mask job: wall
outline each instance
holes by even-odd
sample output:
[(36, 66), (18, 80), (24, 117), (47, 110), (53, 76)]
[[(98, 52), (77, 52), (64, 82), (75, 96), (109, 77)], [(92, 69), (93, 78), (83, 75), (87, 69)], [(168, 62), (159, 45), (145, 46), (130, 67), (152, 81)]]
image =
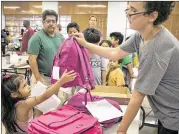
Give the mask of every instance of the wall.
[(170, 15), (168, 20), (163, 24), (179, 41), (179, 2), (176, 2), (175, 8), (174, 9), (171, 15)]
[(127, 2), (108, 2), (108, 12), (107, 16), (108, 14), (107, 19), (107, 35), (108, 37), (110, 33), (113, 32), (120, 32), (124, 35), (125, 35), (126, 25), (126, 16), (124, 10), (125, 10), (127, 6)]
[[(102, 33), (104, 39), (106, 39), (107, 20), (107, 12), (108, 2), (59, 2), (59, 14), (62, 15), (70, 15), (71, 17), (71, 22), (77, 22), (80, 27), (80, 31), (82, 31), (88, 27), (89, 25), (88, 23), (90, 15), (96, 15), (98, 19), (97, 26), (96, 28), (100, 30)], [(82, 7), (83, 6), (85, 7)], [(101, 6), (103, 7), (100, 7)], [(66, 8), (67, 7), (69, 8)]]
[(58, 14), (58, 2), (50, 2), (44, 1), (46, 2), (42, 2), (42, 13), (44, 10), (51, 9), (57, 12)]

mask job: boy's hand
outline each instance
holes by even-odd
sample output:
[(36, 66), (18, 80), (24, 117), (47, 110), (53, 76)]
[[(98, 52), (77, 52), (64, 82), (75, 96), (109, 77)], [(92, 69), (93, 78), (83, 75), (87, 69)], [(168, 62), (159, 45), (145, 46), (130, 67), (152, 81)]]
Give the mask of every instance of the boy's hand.
[(86, 42), (86, 41), (84, 37), (83, 33), (76, 33), (75, 32), (74, 37), (80, 45), (84, 46), (85, 48)]
[(71, 71), (67, 72), (67, 68), (62, 75), (60, 79), (62, 85), (70, 81), (73, 81), (75, 79), (76, 75), (77, 74), (73, 71)]

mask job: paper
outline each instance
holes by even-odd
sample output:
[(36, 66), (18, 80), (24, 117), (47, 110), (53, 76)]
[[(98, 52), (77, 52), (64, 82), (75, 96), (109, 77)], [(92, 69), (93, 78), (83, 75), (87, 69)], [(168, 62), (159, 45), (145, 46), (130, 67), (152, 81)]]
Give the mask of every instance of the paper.
[[(61, 100), (55, 95), (52, 96), (43, 102), (36, 106), (36, 108), (43, 112), (44, 113), (48, 112), (48, 111), (57, 109), (59, 106), (61, 102)], [(38, 81), (36, 85), (32, 88), (31, 92), (31, 96), (38, 96), (45, 92), (47, 87), (47, 86)]]
[(59, 80), (60, 79), (59, 75), (60, 69), (60, 67), (54, 66), (53, 67), (53, 72), (52, 73), (53, 79)]
[(123, 113), (107, 101), (104, 98), (103, 100), (92, 102), (87, 102), (86, 108), (87, 106), (87, 108), (93, 116), (97, 118), (99, 122), (101, 122), (112, 119), (123, 116)]

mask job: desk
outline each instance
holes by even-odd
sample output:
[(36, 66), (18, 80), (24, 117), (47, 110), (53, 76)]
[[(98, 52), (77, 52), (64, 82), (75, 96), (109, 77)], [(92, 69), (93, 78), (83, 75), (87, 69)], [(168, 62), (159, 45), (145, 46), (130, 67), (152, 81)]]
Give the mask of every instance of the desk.
[[(139, 134), (139, 130), (140, 118), (140, 112), (139, 110), (135, 118), (131, 124), (127, 132), (127, 134)], [(105, 130), (104, 129), (104, 134), (116, 134), (117, 132), (118, 126), (119, 128), (120, 123), (119, 123), (115, 125), (110, 128), (109, 128)], [(124, 114), (127, 108), (127, 105), (120, 105), (122, 110), (123, 110)]]
[[(139, 130), (140, 120), (140, 110), (139, 110), (136, 116), (130, 126), (127, 132), (127, 134), (139, 134)], [(110, 128), (106, 129), (102, 132), (104, 132), (104, 134), (116, 134), (117, 132), (118, 126), (119, 128), (120, 123), (119, 123), (115, 125), (114, 125)], [(124, 114), (127, 108), (127, 105), (120, 105), (120, 106), (122, 110)], [(77, 92), (85, 93), (86, 90), (85, 89), (81, 89)]]
[[(30, 83), (30, 80), (28, 76), (29, 76), (30, 72), (30, 66), (28, 65), (23, 66), (14, 68), (15, 67), (10, 67), (14, 64), (6, 64), (6, 57), (2, 57), (2, 65), (1, 72), (2, 72), (6, 73), (4, 74), (9, 73), (21, 74), (25, 75), (25, 80), (27, 77), (27, 79)], [(26, 61), (28, 58), (28, 56), (19, 56), (17, 57), (23, 61)], [(25, 73), (20, 73), (16, 71), (19, 70), (25, 70)]]

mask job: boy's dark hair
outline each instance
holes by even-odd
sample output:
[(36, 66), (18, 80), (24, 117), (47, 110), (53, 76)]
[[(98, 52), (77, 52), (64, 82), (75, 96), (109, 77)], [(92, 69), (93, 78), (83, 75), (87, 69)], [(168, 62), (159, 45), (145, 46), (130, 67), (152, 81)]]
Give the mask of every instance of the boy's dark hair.
[(115, 40), (118, 40), (118, 43), (119, 45), (122, 44), (124, 37), (124, 35), (120, 32), (112, 32), (111, 34), (110, 32), (110, 37), (114, 37)]
[(108, 40), (102, 40), (99, 44), (99, 46), (102, 46), (103, 43), (107, 43), (109, 46), (110, 48), (112, 45), (112, 43)]
[(18, 92), (18, 90), (20, 86), (21, 81), (24, 79), (23, 76), (15, 75), (10, 75), (9, 77), (5, 77), (5, 75), (2, 79), (1, 90), (2, 109), (1, 114), (2, 112), (2, 120), (3, 124), (5, 127), (8, 134), (17, 132), (16, 128), (19, 128), (21, 130), (19, 126), (17, 125), (16, 120), (15, 109), (15, 105), (18, 101), (23, 100), (25, 99), (23, 98), (15, 98), (11, 97), (11, 93), (16, 92)]
[(75, 28), (79, 33), (80, 29), (79, 31), (79, 25), (75, 22), (71, 22), (73, 23), (69, 23), (67, 26), (67, 34), (70, 28)]
[(175, 5), (175, 2), (171, 1), (148, 1), (144, 2), (144, 7), (146, 11), (149, 11), (148, 13), (148, 14), (152, 13), (150, 11), (157, 11), (158, 12), (158, 16), (156, 20), (155, 20), (153, 24), (156, 25), (160, 24), (166, 21), (171, 13)]
[(90, 43), (99, 43), (100, 41), (100, 31), (94, 28), (88, 28), (83, 31), (83, 32), (85, 40)]
[(53, 10), (49, 9), (44, 11), (43, 10), (42, 17), (43, 21), (46, 20), (46, 16), (51, 15), (55, 16), (56, 18), (56, 23), (58, 20), (58, 14)]

